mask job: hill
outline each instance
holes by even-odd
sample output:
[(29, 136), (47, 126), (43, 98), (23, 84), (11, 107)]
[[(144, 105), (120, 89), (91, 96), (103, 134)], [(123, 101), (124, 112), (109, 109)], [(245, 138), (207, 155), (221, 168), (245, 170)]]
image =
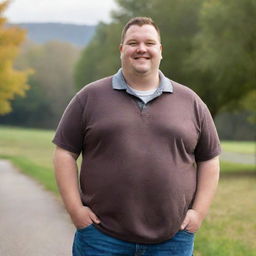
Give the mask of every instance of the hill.
[(22, 28), (27, 30), (27, 35), (29, 39), (37, 43), (43, 43), (54, 40), (62, 41), (71, 43), (77, 46), (85, 46), (90, 40), (94, 34), (96, 26), (92, 25), (78, 25), (74, 24), (52, 23), (18, 23), (14, 24), (8, 24), (11, 26), (18, 26)]

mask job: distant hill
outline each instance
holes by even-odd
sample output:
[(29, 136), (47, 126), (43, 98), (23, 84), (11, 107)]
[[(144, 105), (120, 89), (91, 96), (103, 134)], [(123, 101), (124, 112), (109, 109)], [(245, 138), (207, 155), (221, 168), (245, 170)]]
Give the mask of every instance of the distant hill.
[(92, 25), (77, 25), (73, 24), (51, 23), (19, 23), (15, 24), (8, 24), (11, 26), (16, 25), (25, 29), (28, 31), (27, 35), (29, 39), (37, 43), (43, 43), (54, 40), (62, 41), (71, 43), (77, 46), (85, 46), (90, 40), (94, 34), (96, 26)]

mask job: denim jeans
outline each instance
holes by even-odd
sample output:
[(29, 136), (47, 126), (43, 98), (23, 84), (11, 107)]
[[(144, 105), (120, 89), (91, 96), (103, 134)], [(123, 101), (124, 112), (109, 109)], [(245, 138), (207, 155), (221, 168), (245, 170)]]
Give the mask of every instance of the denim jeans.
[(73, 246), (73, 256), (192, 256), (193, 252), (194, 238), (194, 234), (187, 231), (181, 231), (177, 232), (175, 236), (169, 240), (162, 243), (154, 244), (145, 244), (133, 243), (120, 240), (105, 234), (98, 230), (93, 225), (89, 225), (89, 226), (83, 229), (77, 230), (75, 236)]

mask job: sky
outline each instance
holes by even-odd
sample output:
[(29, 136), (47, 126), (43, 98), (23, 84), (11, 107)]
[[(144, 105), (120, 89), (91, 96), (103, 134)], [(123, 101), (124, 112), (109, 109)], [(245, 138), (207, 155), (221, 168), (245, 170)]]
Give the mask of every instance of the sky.
[[(114, 0), (11, 0), (10, 4), (4, 13), (4, 15), (10, 23), (35, 22), (56, 22), (77, 24), (96, 25), (99, 21), (110, 22), (110, 11), (116, 8), (117, 5)], [(5, 1), (0, 0), (0, 3)]]

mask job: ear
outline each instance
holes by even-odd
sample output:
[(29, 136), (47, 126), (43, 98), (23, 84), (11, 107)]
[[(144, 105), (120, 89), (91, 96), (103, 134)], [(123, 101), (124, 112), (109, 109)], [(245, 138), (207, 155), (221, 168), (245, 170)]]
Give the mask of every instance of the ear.
[(123, 44), (120, 44), (119, 47), (120, 54), (121, 53), (123, 48)]
[(123, 44), (120, 44), (119, 47), (120, 59), (122, 59), (123, 51)]
[(161, 60), (163, 57), (162, 56), (162, 52), (163, 48), (162, 43), (160, 46), (161, 56)]

